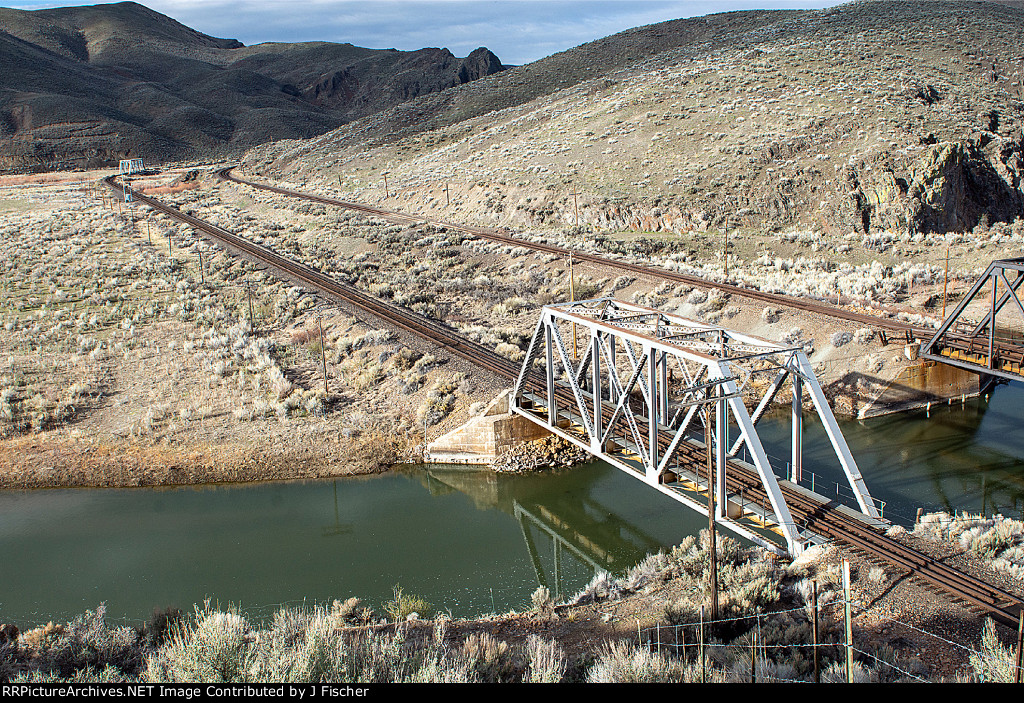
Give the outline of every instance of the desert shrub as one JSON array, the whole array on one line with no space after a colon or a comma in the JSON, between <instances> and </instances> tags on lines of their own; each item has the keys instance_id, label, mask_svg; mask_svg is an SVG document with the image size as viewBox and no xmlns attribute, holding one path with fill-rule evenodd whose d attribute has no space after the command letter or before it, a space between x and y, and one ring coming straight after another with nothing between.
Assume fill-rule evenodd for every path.
<instances>
[{"instance_id":1,"label":"desert shrub","mask_svg":"<svg viewBox=\"0 0 1024 703\"><path fill-rule=\"evenodd\" d=\"M496 315L507 315L529 307L530 302L521 297L511 297L492 307L492 313Z\"/></svg>"},{"instance_id":2,"label":"desert shrub","mask_svg":"<svg viewBox=\"0 0 1024 703\"><path fill-rule=\"evenodd\" d=\"M868 344L875 338L875 331L869 328L861 328L856 331L855 335L855 339L858 344Z\"/></svg>"},{"instance_id":3,"label":"desert shrub","mask_svg":"<svg viewBox=\"0 0 1024 703\"><path fill-rule=\"evenodd\" d=\"M506 642L498 640L486 632L470 634L462 644L461 655L468 664L469 668L481 682L490 683L511 682L521 677L521 668L514 651Z\"/></svg>"},{"instance_id":4,"label":"desert shrub","mask_svg":"<svg viewBox=\"0 0 1024 703\"><path fill-rule=\"evenodd\" d=\"M567 658L565 653L555 640L546 640L532 633L527 639L526 647L528 663L523 679L523 683L557 683L562 682L566 674L567 666Z\"/></svg>"},{"instance_id":5,"label":"desert shrub","mask_svg":"<svg viewBox=\"0 0 1024 703\"><path fill-rule=\"evenodd\" d=\"M598 660L590 670L588 677L588 683L660 683L677 682L683 679L685 666L678 660L655 653L644 647L638 647L630 642L618 641L603 646L598 656Z\"/></svg>"},{"instance_id":6,"label":"desert shrub","mask_svg":"<svg viewBox=\"0 0 1024 703\"><path fill-rule=\"evenodd\" d=\"M516 345L503 342L501 342L495 347L495 351L499 354L513 361L521 361L526 355L526 353Z\"/></svg>"},{"instance_id":7,"label":"desert shrub","mask_svg":"<svg viewBox=\"0 0 1024 703\"><path fill-rule=\"evenodd\" d=\"M431 606L422 598L418 596L410 594L406 594L400 586L396 585L393 589L393 598L384 604L384 610L390 616L392 620L399 621L405 620L414 613L422 617L429 613Z\"/></svg>"},{"instance_id":8,"label":"desert shrub","mask_svg":"<svg viewBox=\"0 0 1024 703\"><path fill-rule=\"evenodd\" d=\"M404 371L410 370L418 360L423 357L422 353L406 347L402 347L396 354L391 357L391 363L398 369Z\"/></svg>"},{"instance_id":9,"label":"desert shrub","mask_svg":"<svg viewBox=\"0 0 1024 703\"><path fill-rule=\"evenodd\" d=\"M699 305L708 300L708 293L699 289L691 291L687 297L686 302L692 305Z\"/></svg>"},{"instance_id":10,"label":"desert shrub","mask_svg":"<svg viewBox=\"0 0 1024 703\"><path fill-rule=\"evenodd\" d=\"M834 348L839 348L849 343L853 338L853 334L846 331L838 331L831 336L831 343Z\"/></svg>"},{"instance_id":11,"label":"desert shrub","mask_svg":"<svg viewBox=\"0 0 1024 703\"><path fill-rule=\"evenodd\" d=\"M610 287L613 292L629 287L635 280L636 278L625 275L616 278L612 283Z\"/></svg>"},{"instance_id":12,"label":"desert shrub","mask_svg":"<svg viewBox=\"0 0 1024 703\"><path fill-rule=\"evenodd\" d=\"M348 623L355 622L362 619L364 609L360 608L361 600L356 597L352 597L344 601L334 600L331 605L330 614L334 621L336 626L341 626Z\"/></svg>"},{"instance_id":13,"label":"desert shrub","mask_svg":"<svg viewBox=\"0 0 1024 703\"><path fill-rule=\"evenodd\" d=\"M208 601L201 611L197 606L193 622L175 627L168 641L156 655L147 660L146 675L149 680L155 682L176 682L185 681L203 683L239 682L244 680L246 650L251 629L247 620L236 613L211 610Z\"/></svg>"},{"instance_id":14,"label":"desert shrub","mask_svg":"<svg viewBox=\"0 0 1024 703\"><path fill-rule=\"evenodd\" d=\"M574 283L574 294L576 300L587 300L596 297L601 293L603 286L601 282L595 281L587 277L582 277Z\"/></svg>"},{"instance_id":15,"label":"desert shrub","mask_svg":"<svg viewBox=\"0 0 1024 703\"><path fill-rule=\"evenodd\" d=\"M450 379L439 378L428 391L426 399L417 412L417 422L434 425L453 411L455 407L455 394L465 376L458 372Z\"/></svg>"},{"instance_id":16,"label":"desert shrub","mask_svg":"<svg viewBox=\"0 0 1024 703\"><path fill-rule=\"evenodd\" d=\"M63 625L51 623L22 634L19 640L21 658L28 663L20 672L30 679L43 680L68 679L91 680L95 677L107 676L119 680L121 676L135 675L142 663L142 643L138 634L132 627L108 628L105 621L105 604L100 604L95 611L88 611Z\"/></svg>"},{"instance_id":17,"label":"desert shrub","mask_svg":"<svg viewBox=\"0 0 1024 703\"><path fill-rule=\"evenodd\" d=\"M1016 661L1011 649L1003 645L999 639L994 621L988 617L984 624L980 652L971 652L970 661L974 674L975 679L979 682L990 683L1010 683L1014 681Z\"/></svg>"},{"instance_id":18,"label":"desert shrub","mask_svg":"<svg viewBox=\"0 0 1024 703\"><path fill-rule=\"evenodd\" d=\"M993 567L1019 578L1024 577L1024 522L997 515L990 517L967 514L950 515L944 512L923 515L914 529L915 534L933 539L957 544L962 548L990 561Z\"/></svg>"},{"instance_id":19,"label":"desert shrub","mask_svg":"<svg viewBox=\"0 0 1024 703\"><path fill-rule=\"evenodd\" d=\"M534 612L538 615L544 617L548 617L554 613L554 603L548 588L540 585L531 596L531 600Z\"/></svg>"},{"instance_id":20,"label":"desert shrub","mask_svg":"<svg viewBox=\"0 0 1024 703\"><path fill-rule=\"evenodd\" d=\"M182 620L182 612L177 608L169 607L167 608L154 610L149 622L142 628L139 634L150 647L158 647L164 643L175 627L179 627Z\"/></svg>"}]
</instances>

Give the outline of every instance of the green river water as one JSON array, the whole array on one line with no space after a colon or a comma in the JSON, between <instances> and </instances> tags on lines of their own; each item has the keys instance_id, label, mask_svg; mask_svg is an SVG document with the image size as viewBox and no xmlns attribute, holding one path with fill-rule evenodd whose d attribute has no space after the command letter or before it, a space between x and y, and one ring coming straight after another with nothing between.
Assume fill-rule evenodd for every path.
<instances>
[{"instance_id":1,"label":"green river water","mask_svg":"<svg viewBox=\"0 0 1024 703\"><path fill-rule=\"evenodd\" d=\"M648 554L668 547L706 525L706 519L606 464L597 462L562 471L528 476L504 476L452 467L401 467L385 475L334 480L165 489L0 491L0 621L30 625L68 618L105 602L109 618L139 624L156 608L175 606L186 610L208 598L222 606L235 605L254 618L269 616L280 604L324 603L356 595L378 610L396 584L459 618L528 607L532 591L544 584L557 596L569 596L588 582L599 568L619 575ZM1024 501L1024 434L1019 431L1024 405L1024 385L999 386L990 396L916 413L842 424L844 432L874 497L885 502L885 516L896 523L912 524L916 508L978 511L1020 517ZM841 473L836 460L825 458L826 441L817 424L807 421L806 484L832 498ZM760 433L770 455L783 457L788 447L789 425L769 417L762 421Z\"/></svg>"}]
</instances>

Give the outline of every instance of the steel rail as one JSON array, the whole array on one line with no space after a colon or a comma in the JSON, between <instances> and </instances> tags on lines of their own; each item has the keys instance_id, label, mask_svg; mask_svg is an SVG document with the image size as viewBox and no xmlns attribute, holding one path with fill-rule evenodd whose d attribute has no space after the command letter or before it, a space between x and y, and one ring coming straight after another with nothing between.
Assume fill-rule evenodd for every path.
<instances>
[{"instance_id":1,"label":"steel rail","mask_svg":"<svg viewBox=\"0 0 1024 703\"><path fill-rule=\"evenodd\" d=\"M396 306L381 301L349 285L341 283L306 265L281 256L236 234L176 209L148 196L132 191L133 198L177 220L187 224L209 237L237 250L281 272L285 278L297 279L316 290L366 311L388 323L443 347L464 359L503 378L515 380L519 373L519 365L476 343L466 339L447 326ZM979 608L1003 624L1015 627L1022 606L1018 597L913 550L827 505L823 505L791 489L783 487L783 491L795 519L802 521L804 528L837 540L905 570L926 582ZM741 491L754 500L767 501L767 495L756 476L743 466L729 462L726 473L728 491L735 496ZM706 450L689 443L679 443L676 451L699 475L706 458ZM576 405L569 389L559 389L558 398L566 406ZM545 382L536 373L527 380L532 389L543 389ZM117 176L110 176L104 182L114 190L123 191L116 181ZM666 448L670 440L659 435L659 445Z\"/></svg>"},{"instance_id":2,"label":"steel rail","mask_svg":"<svg viewBox=\"0 0 1024 703\"><path fill-rule=\"evenodd\" d=\"M761 302L785 306L903 334L909 334L917 338L930 337L935 333L932 329L915 327L906 323L839 308L813 301L758 290L724 282L712 282L697 276L607 258L558 246L519 238L487 228L447 222L426 215L412 215L373 207L353 202L277 187L240 178L231 173L233 166L217 171L218 176L224 180L289 197L297 198L357 211L397 223L426 224L453 230L508 245L519 246L568 258L570 252L575 260L618 269L642 275L705 288L715 287L727 292Z\"/></svg>"},{"instance_id":3,"label":"steel rail","mask_svg":"<svg viewBox=\"0 0 1024 703\"><path fill-rule=\"evenodd\" d=\"M923 342L931 339L936 331L931 328L919 327L899 321L853 311L815 301L774 293L767 293L759 290L725 282L711 282L701 277L643 265L630 263L549 244L518 238L493 229L447 222L427 215L414 215L377 208L354 202L264 184L240 178L231 173L234 167L219 169L217 175L224 180L277 194L364 213L393 223L410 224L428 224L456 231L507 245L522 247L563 257L573 256L576 260L673 282L706 288L712 287L759 302L787 307L903 335L908 343L914 340ZM1022 349L1011 344L996 343L996 350L1005 356L1020 355ZM970 340L970 335L947 334L946 338L952 340Z\"/></svg>"}]
</instances>

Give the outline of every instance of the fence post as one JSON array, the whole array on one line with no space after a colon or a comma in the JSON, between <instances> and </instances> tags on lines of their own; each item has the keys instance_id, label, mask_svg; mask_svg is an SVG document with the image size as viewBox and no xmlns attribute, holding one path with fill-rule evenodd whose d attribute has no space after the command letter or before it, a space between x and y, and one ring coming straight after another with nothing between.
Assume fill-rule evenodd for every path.
<instances>
[{"instance_id":1,"label":"fence post","mask_svg":"<svg viewBox=\"0 0 1024 703\"><path fill-rule=\"evenodd\" d=\"M699 647L701 667L701 682L706 684L706 666L704 640L704 616L705 606L702 605L700 612L699 639Z\"/></svg>"},{"instance_id":2,"label":"fence post","mask_svg":"<svg viewBox=\"0 0 1024 703\"><path fill-rule=\"evenodd\" d=\"M820 683L819 633L818 593L816 580L812 580L812 610L813 614L812 625L813 656L814 678L814 683Z\"/></svg>"},{"instance_id":3,"label":"fence post","mask_svg":"<svg viewBox=\"0 0 1024 703\"><path fill-rule=\"evenodd\" d=\"M757 633L756 629L751 629L751 636L750 671L750 683L756 683L756 660L757 638Z\"/></svg>"}]
</instances>

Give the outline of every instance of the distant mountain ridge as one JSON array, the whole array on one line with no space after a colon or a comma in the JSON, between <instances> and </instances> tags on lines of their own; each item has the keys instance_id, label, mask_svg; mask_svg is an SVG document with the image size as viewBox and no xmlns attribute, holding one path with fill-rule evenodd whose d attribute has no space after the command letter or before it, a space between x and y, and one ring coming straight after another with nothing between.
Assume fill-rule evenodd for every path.
<instances>
[{"instance_id":1,"label":"distant mountain ridge","mask_svg":"<svg viewBox=\"0 0 1024 703\"><path fill-rule=\"evenodd\" d=\"M499 59L485 47L457 59L447 49L427 48L415 51L378 50L328 42L270 43L247 47L236 40L208 36L135 2L29 11L0 8L0 171L107 163L128 155L167 159L235 152L272 139L310 137L409 99L456 86L505 70Z\"/></svg>"},{"instance_id":2,"label":"distant mountain ridge","mask_svg":"<svg viewBox=\"0 0 1024 703\"><path fill-rule=\"evenodd\" d=\"M1021 2L973 2L942 0L860 0L821 10L760 10L723 13L634 28L444 92L424 95L304 141L281 141L252 148L241 161L244 174L339 192L342 197L464 222L514 228L647 232L796 231L809 242L820 234L840 233L882 251L897 237L918 244L934 234L996 231L1024 237L1024 9ZM386 172L391 186L385 202L381 185Z\"/></svg>"}]
</instances>

